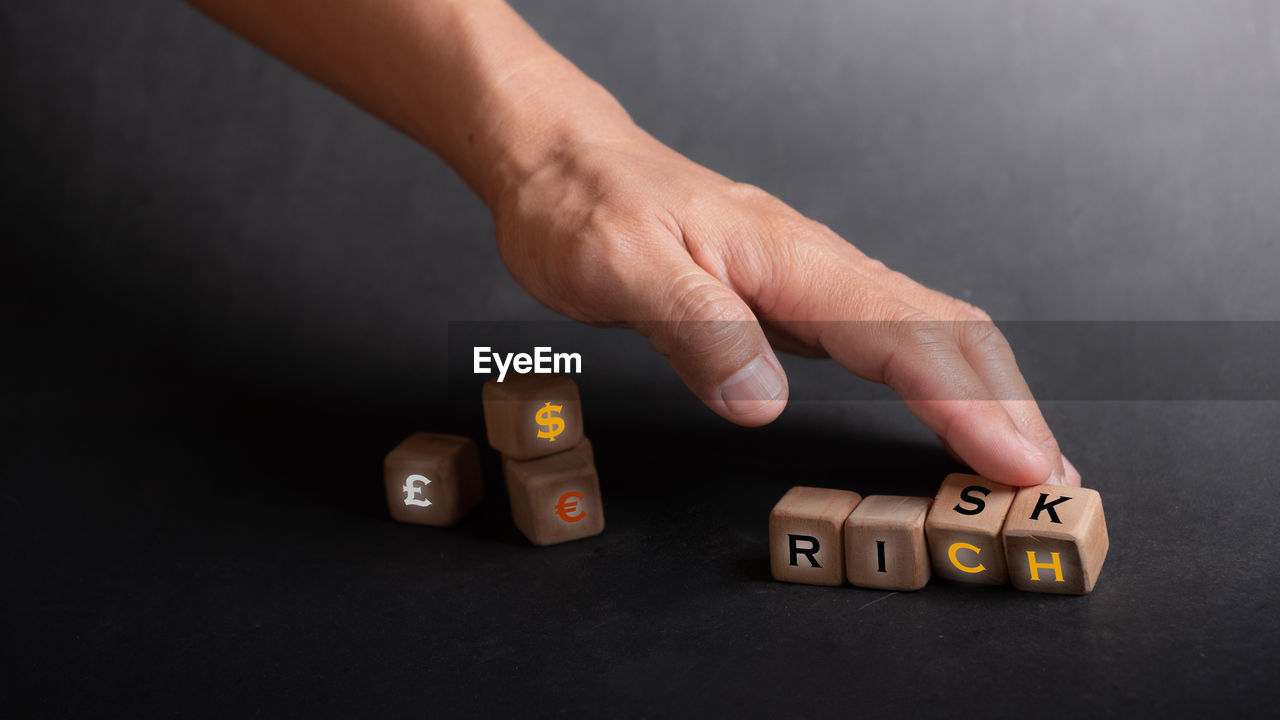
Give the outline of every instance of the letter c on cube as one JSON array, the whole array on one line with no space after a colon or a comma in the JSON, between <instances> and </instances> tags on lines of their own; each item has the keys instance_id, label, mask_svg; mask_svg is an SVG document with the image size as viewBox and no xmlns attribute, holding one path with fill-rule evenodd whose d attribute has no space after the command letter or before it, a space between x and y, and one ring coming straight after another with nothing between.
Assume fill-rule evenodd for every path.
<instances>
[{"instance_id":1,"label":"letter c on cube","mask_svg":"<svg viewBox=\"0 0 1280 720\"><path fill-rule=\"evenodd\" d=\"M958 569L963 572L970 573L980 573L986 570L985 566L979 562L977 565L965 565L958 559L958 550L971 550L974 554L975 560L982 550L978 547L967 542L954 542L948 549L948 557L951 563Z\"/></svg>"}]
</instances>

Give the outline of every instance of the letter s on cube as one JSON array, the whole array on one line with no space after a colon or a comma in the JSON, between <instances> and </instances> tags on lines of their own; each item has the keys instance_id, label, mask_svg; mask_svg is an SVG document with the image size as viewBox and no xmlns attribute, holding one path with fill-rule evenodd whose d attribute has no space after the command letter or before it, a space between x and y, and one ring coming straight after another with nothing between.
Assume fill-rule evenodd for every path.
<instances>
[{"instance_id":1,"label":"letter s on cube","mask_svg":"<svg viewBox=\"0 0 1280 720\"><path fill-rule=\"evenodd\" d=\"M982 584L1004 584L1008 582L1005 553L1001 534L1007 514L1017 492L1016 488L990 481L978 475L955 473L946 477L937 493L925 522L925 528L934 574L950 580Z\"/></svg>"}]
</instances>

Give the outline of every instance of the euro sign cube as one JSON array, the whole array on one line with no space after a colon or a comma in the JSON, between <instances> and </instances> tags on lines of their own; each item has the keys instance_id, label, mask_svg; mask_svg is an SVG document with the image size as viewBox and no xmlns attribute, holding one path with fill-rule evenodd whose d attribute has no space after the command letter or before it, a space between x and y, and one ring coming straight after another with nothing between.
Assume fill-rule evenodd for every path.
<instances>
[{"instance_id":1,"label":"euro sign cube","mask_svg":"<svg viewBox=\"0 0 1280 720\"><path fill-rule=\"evenodd\" d=\"M846 568L849 582L860 587L903 591L920 589L931 577L930 561L925 537L924 524L931 502L928 498L895 496L868 496L849 515L844 524Z\"/></svg>"},{"instance_id":2,"label":"euro sign cube","mask_svg":"<svg viewBox=\"0 0 1280 720\"><path fill-rule=\"evenodd\" d=\"M956 473L948 476L939 489L925 522L925 530L935 574L954 581L985 584L1006 584L1008 579L1002 531L1008 511L1017 492L1015 488L990 481L976 475Z\"/></svg>"},{"instance_id":3,"label":"euro sign cube","mask_svg":"<svg viewBox=\"0 0 1280 720\"><path fill-rule=\"evenodd\" d=\"M503 472L510 500L513 520L522 533L535 545L544 546L597 535L604 530L604 517L599 482L590 441L584 437L577 446L565 452L523 462L510 457L503 458Z\"/></svg>"},{"instance_id":4,"label":"euro sign cube","mask_svg":"<svg viewBox=\"0 0 1280 720\"><path fill-rule=\"evenodd\" d=\"M386 499L392 518L400 522L438 526L454 525L481 501L483 490L478 450L474 441L462 436L426 433L417 433L408 437L388 453L383 464Z\"/></svg>"},{"instance_id":5,"label":"euro sign cube","mask_svg":"<svg viewBox=\"0 0 1280 720\"><path fill-rule=\"evenodd\" d=\"M1003 530L1007 566L1012 584L1021 590L1065 594L1087 594L1093 590L1107 553L1109 541L1100 495L1094 490L1051 485L1019 488L1008 513Z\"/></svg>"},{"instance_id":6,"label":"euro sign cube","mask_svg":"<svg viewBox=\"0 0 1280 720\"><path fill-rule=\"evenodd\" d=\"M769 539L772 576L779 581L818 585L839 586L845 582L845 568L842 530L845 520L861 501L861 495L848 491L795 486L787 492L772 509L769 520Z\"/></svg>"},{"instance_id":7,"label":"euro sign cube","mask_svg":"<svg viewBox=\"0 0 1280 720\"><path fill-rule=\"evenodd\" d=\"M584 438L581 404L576 382L562 375L548 374L529 374L525 375L509 375L500 383L493 379L486 382L481 390L487 436L490 445L505 456L518 460L528 460L566 451L575 447Z\"/></svg>"}]
</instances>

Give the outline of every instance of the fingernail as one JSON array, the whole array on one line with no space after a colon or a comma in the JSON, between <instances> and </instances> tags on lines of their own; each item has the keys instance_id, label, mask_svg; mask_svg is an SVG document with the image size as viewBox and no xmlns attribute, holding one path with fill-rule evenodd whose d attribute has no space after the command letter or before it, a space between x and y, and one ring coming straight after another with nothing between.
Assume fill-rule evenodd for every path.
<instances>
[{"instance_id":1,"label":"fingernail","mask_svg":"<svg viewBox=\"0 0 1280 720\"><path fill-rule=\"evenodd\" d=\"M725 381L720 388L720 396L730 411L736 415L752 415L761 411L766 405L780 400L786 389L786 382L780 367L762 355L755 358Z\"/></svg>"}]
</instances>

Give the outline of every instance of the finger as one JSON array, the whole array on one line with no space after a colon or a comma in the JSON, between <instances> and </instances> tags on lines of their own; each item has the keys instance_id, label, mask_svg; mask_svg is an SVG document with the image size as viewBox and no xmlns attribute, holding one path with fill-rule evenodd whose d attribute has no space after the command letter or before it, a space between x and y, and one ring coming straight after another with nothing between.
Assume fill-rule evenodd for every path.
<instances>
[{"instance_id":1,"label":"finger","mask_svg":"<svg viewBox=\"0 0 1280 720\"><path fill-rule=\"evenodd\" d=\"M774 350L810 359L828 359L828 355L821 347L804 342L766 322L762 322L761 325L766 338Z\"/></svg>"},{"instance_id":2,"label":"finger","mask_svg":"<svg viewBox=\"0 0 1280 720\"><path fill-rule=\"evenodd\" d=\"M1038 446L1045 453L1054 469L1048 483L1079 486L1079 473L1064 460L1057 442L1017 364L1011 347L988 314L965 302L928 288L900 273L881 267L879 281L888 285L915 306L936 317L950 320L952 333L966 358L977 374L1002 404L1022 434Z\"/></svg>"},{"instance_id":3,"label":"finger","mask_svg":"<svg viewBox=\"0 0 1280 720\"><path fill-rule=\"evenodd\" d=\"M937 436L947 454L954 460L963 464L964 462L963 458L955 451L945 439L940 436Z\"/></svg>"},{"instance_id":4,"label":"finger","mask_svg":"<svg viewBox=\"0 0 1280 720\"><path fill-rule=\"evenodd\" d=\"M1062 459L1066 473L1066 486L1079 487L1082 485L1082 477L1080 473L1071 461L1063 454Z\"/></svg>"},{"instance_id":5,"label":"finger","mask_svg":"<svg viewBox=\"0 0 1280 720\"><path fill-rule=\"evenodd\" d=\"M927 310L941 317L950 317L951 332L966 359L983 382L1003 405L1022 435L1037 445L1049 460L1053 470L1047 483L1079 486L1079 473L1067 467L1056 439L1018 366L1010 344L988 316L972 306L917 285L927 295L914 297Z\"/></svg>"},{"instance_id":6,"label":"finger","mask_svg":"<svg viewBox=\"0 0 1280 720\"><path fill-rule=\"evenodd\" d=\"M996 398L964 357L959 347L943 328L914 327L887 332L892 339L880 351L886 356L880 378L898 394L917 417L933 430L978 473L990 479L1012 485L1034 485L1046 482L1054 471L1051 459L1035 444L1022 434L1002 403ZM848 351L828 346L839 361ZM923 321L911 320L911 326Z\"/></svg>"},{"instance_id":7,"label":"finger","mask_svg":"<svg viewBox=\"0 0 1280 720\"><path fill-rule=\"evenodd\" d=\"M744 426L764 425L778 417L787 402L788 386L786 376L753 312L738 295L693 262L688 255L671 251L638 265L627 284L625 306L630 308L633 326L647 337L657 350L667 356L676 374L713 411L731 421Z\"/></svg>"},{"instance_id":8,"label":"finger","mask_svg":"<svg viewBox=\"0 0 1280 720\"><path fill-rule=\"evenodd\" d=\"M977 472L995 481L1013 485L1032 485L1047 482L1055 468L1044 451L1020 432L1012 417L971 366L945 324L893 297L886 297L872 280L839 257L829 257L808 272L805 289L791 289L793 320L769 319L807 343L817 341L839 364L862 377L888 384L920 420L941 437ZM794 320L846 320L851 322L798 322Z\"/></svg>"},{"instance_id":9,"label":"finger","mask_svg":"<svg viewBox=\"0 0 1280 720\"><path fill-rule=\"evenodd\" d=\"M1067 485L1069 479L1058 444L1017 364L1009 344L993 323L986 321L962 321L953 324L959 347L977 374L1003 404L1022 434L1038 446L1050 460L1053 470L1048 483Z\"/></svg>"}]
</instances>

